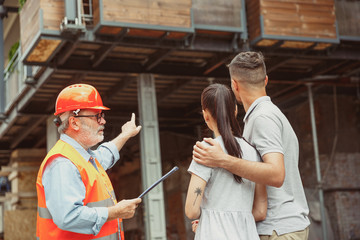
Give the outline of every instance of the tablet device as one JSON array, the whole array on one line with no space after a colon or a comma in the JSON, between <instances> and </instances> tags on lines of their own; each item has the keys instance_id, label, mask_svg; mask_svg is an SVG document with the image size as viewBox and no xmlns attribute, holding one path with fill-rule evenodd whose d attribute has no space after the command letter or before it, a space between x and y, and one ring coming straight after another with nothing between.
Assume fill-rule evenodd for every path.
<instances>
[{"instance_id":1,"label":"tablet device","mask_svg":"<svg viewBox=\"0 0 360 240\"><path fill-rule=\"evenodd\" d=\"M153 184L144 191L138 198L141 198L156 186L161 182L163 181L172 174L179 169L176 165L175 167L166 174L163 176Z\"/></svg>"}]
</instances>

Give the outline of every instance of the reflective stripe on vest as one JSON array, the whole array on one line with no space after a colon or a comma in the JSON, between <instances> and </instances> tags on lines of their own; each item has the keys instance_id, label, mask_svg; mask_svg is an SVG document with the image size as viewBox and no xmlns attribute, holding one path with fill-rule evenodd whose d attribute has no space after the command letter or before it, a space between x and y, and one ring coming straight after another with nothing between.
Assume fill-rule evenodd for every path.
<instances>
[{"instance_id":1,"label":"reflective stripe on vest","mask_svg":"<svg viewBox=\"0 0 360 240\"><path fill-rule=\"evenodd\" d=\"M98 240L118 240L118 233L113 233L115 234L111 234L111 235L99 238L95 239Z\"/></svg>"},{"instance_id":2,"label":"reflective stripe on vest","mask_svg":"<svg viewBox=\"0 0 360 240\"><path fill-rule=\"evenodd\" d=\"M52 219L52 217L48 209L46 208L44 208L38 207L38 213L41 218L50 219Z\"/></svg>"},{"instance_id":3,"label":"reflective stripe on vest","mask_svg":"<svg viewBox=\"0 0 360 240\"><path fill-rule=\"evenodd\" d=\"M96 207L109 207L114 205L113 200L110 198L107 199L95 202L91 202L87 204L86 205L86 206L91 208ZM48 219L52 219L52 217L48 209L46 208L38 207L39 216L42 218Z\"/></svg>"},{"instance_id":4,"label":"reflective stripe on vest","mask_svg":"<svg viewBox=\"0 0 360 240\"><path fill-rule=\"evenodd\" d=\"M115 234L111 234L111 235L99 238L96 239L98 240L118 240L118 237L116 232ZM36 237L36 240L40 240L40 238L38 237Z\"/></svg>"},{"instance_id":5,"label":"reflective stripe on vest","mask_svg":"<svg viewBox=\"0 0 360 240\"><path fill-rule=\"evenodd\" d=\"M77 167L86 190L85 197L83 201L85 206L92 208L95 207L108 207L113 206L117 203L114 191L110 180L105 171L97 160L94 161L98 169L97 171L92 164L86 160L70 145L61 140L59 140L45 158L40 167L36 183L38 198L37 235L37 240L46 240L50 239L55 240L68 240L72 239L83 240L97 239L104 240L118 240L119 238L123 240L124 234L121 227L122 219L116 219L111 221L105 222L100 231L96 236L89 234L81 234L62 230L56 226L50 212L47 208L44 189L42 182L42 175L45 168L52 160L60 156L68 159Z\"/></svg>"}]
</instances>

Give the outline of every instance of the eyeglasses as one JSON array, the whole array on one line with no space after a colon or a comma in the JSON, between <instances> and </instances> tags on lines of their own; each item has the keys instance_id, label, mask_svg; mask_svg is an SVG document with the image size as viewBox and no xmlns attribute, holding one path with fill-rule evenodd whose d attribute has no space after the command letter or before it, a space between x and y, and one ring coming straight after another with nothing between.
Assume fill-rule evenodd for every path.
<instances>
[{"instance_id":1,"label":"eyeglasses","mask_svg":"<svg viewBox=\"0 0 360 240\"><path fill-rule=\"evenodd\" d=\"M106 113L102 112L94 115L79 115L73 116L77 118L78 117L95 117L97 118L97 122L100 124L101 123L101 119L104 118L105 120L105 114Z\"/></svg>"}]
</instances>

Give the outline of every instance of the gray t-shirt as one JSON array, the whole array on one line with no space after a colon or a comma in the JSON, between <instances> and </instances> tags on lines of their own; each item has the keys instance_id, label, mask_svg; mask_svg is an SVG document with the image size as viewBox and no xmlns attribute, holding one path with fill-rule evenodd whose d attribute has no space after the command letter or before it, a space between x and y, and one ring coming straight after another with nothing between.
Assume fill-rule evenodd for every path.
<instances>
[{"instance_id":1,"label":"gray t-shirt","mask_svg":"<svg viewBox=\"0 0 360 240\"><path fill-rule=\"evenodd\" d=\"M256 147L262 157L268 153L278 152L284 154L285 174L285 179L283 185L279 188L267 186L268 204L267 216L265 220L257 223L257 230L260 235L271 235L274 230L280 235L305 229L310 223L308 216L309 211L298 167L299 153L298 139L289 122L285 116L277 106L272 103L270 97L264 96L254 101L248 110L244 118L245 123L243 137Z\"/></svg>"},{"instance_id":2,"label":"gray t-shirt","mask_svg":"<svg viewBox=\"0 0 360 240\"><path fill-rule=\"evenodd\" d=\"M244 183L239 183L234 179L233 174L226 170L221 168L210 168L192 161L188 171L198 176L207 182L204 192L203 199L201 205L201 215L198 227L196 231L195 239L217 240L221 239L224 240L245 239L254 240L259 239L254 218L252 214L252 210L254 195L255 183L243 178ZM260 161L260 157L254 148L243 139L237 138L242 150L242 157L254 161ZM221 137L214 139L219 142L224 151L226 152L223 141Z\"/></svg>"}]
</instances>

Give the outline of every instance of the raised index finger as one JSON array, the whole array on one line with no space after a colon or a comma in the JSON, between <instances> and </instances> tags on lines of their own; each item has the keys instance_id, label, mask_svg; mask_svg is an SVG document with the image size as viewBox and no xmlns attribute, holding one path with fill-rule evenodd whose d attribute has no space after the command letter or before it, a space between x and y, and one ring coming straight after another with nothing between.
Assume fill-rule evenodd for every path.
<instances>
[{"instance_id":1,"label":"raised index finger","mask_svg":"<svg viewBox=\"0 0 360 240\"><path fill-rule=\"evenodd\" d=\"M131 122L135 122L135 113L132 113L131 120Z\"/></svg>"}]
</instances>

